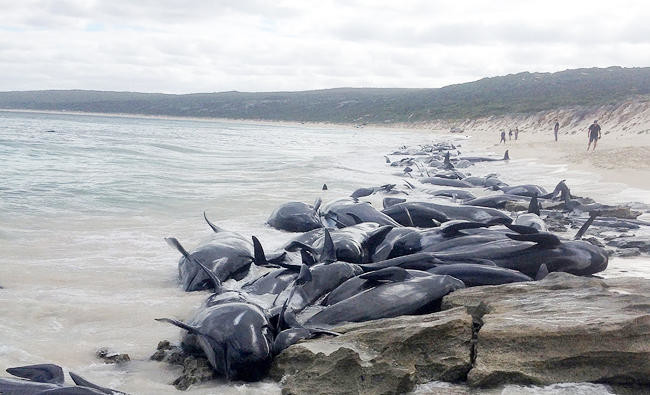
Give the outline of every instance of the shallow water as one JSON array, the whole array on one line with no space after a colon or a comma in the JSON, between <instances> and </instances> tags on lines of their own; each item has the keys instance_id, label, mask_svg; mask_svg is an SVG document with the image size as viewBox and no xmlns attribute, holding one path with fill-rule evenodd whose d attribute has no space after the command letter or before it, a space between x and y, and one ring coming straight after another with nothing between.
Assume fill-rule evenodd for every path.
<instances>
[{"instance_id":1,"label":"shallow water","mask_svg":"<svg viewBox=\"0 0 650 395\"><path fill-rule=\"evenodd\" d=\"M384 162L383 155L401 146L431 142L439 136L419 131L276 125L241 122L203 121L0 112L0 277L0 334L0 368L44 362L56 363L102 385L134 393L176 392L169 384L180 371L148 360L160 339L178 340L180 330L153 320L158 317L186 318L207 294L182 292L176 285L178 253L165 244L162 237L175 236L189 248L211 232L201 217L204 209L219 226L247 235L256 234L269 249L279 246L292 235L270 229L263 224L272 210L284 201L297 200L311 202L321 195L325 200L346 195L358 187L402 182ZM564 177L575 194L592 196L602 201L650 201L646 191L624 190L618 185L588 183L585 174L574 174L561 167L513 159L509 165L499 162L474 166L470 171L478 175L496 172L509 184L536 182L550 189ZM211 383L194 387L187 393L267 393L279 390L274 383L238 385ZM101 345L131 355L132 362L122 367L101 364L93 354ZM650 277L647 259L623 260L612 275L632 273ZM325 182L330 190L320 191ZM471 141L459 141L471 147Z\"/></svg>"}]
</instances>

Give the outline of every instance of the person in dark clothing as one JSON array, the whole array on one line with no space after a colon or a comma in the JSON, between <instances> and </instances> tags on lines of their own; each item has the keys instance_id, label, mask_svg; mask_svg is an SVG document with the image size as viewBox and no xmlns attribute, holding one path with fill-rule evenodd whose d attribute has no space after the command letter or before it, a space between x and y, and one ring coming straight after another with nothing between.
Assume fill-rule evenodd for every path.
<instances>
[{"instance_id":1,"label":"person in dark clothing","mask_svg":"<svg viewBox=\"0 0 650 395\"><path fill-rule=\"evenodd\" d=\"M511 128L509 131L509 140L512 140L513 132L513 131Z\"/></svg>"},{"instance_id":2,"label":"person in dark clothing","mask_svg":"<svg viewBox=\"0 0 650 395\"><path fill-rule=\"evenodd\" d=\"M593 148L594 152L597 144L597 142L601 137L601 128L596 119L593 124L588 128L588 137L589 141L587 149L588 152L592 142L594 144Z\"/></svg>"},{"instance_id":3,"label":"person in dark clothing","mask_svg":"<svg viewBox=\"0 0 650 395\"><path fill-rule=\"evenodd\" d=\"M558 134L560 125L558 121L556 119L556 122L554 128L555 141L558 141Z\"/></svg>"},{"instance_id":4,"label":"person in dark clothing","mask_svg":"<svg viewBox=\"0 0 650 395\"><path fill-rule=\"evenodd\" d=\"M501 133L501 139L499 143L499 145L502 141L505 145L506 141L506 134L504 130L502 130Z\"/></svg>"},{"instance_id":5,"label":"person in dark clothing","mask_svg":"<svg viewBox=\"0 0 650 395\"><path fill-rule=\"evenodd\" d=\"M517 126L515 129L515 140L518 140L518 137L519 131Z\"/></svg>"}]
</instances>

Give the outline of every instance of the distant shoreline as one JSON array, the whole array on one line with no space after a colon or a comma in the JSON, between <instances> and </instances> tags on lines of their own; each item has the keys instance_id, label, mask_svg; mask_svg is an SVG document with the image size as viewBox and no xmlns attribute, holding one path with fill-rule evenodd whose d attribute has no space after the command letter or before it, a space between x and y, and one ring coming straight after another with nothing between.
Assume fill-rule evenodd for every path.
<instances>
[{"instance_id":1,"label":"distant shoreline","mask_svg":"<svg viewBox=\"0 0 650 395\"><path fill-rule=\"evenodd\" d=\"M139 119L151 119L189 121L240 123L252 123L266 125L297 126L350 128L362 130L366 128L391 129L402 130L421 130L431 132L440 132L447 133L443 130L438 130L423 126L396 123L382 124L369 124L361 125L353 123L311 122L285 121L274 120L252 119L219 118L211 117L191 117L141 114L123 113L107 113L91 112L71 111L49 110L13 109L0 108L0 112L26 113L43 114L66 115L100 116L105 117Z\"/></svg>"},{"instance_id":2,"label":"distant shoreline","mask_svg":"<svg viewBox=\"0 0 650 395\"><path fill-rule=\"evenodd\" d=\"M605 110L597 108L590 113L582 114L582 120L577 120L576 111L569 109L563 109L530 115L515 114L507 116L468 120L462 122L441 120L437 122L381 124L368 124L360 127L354 124L314 122L300 122L200 117L184 117L107 113L94 113L71 111L0 109L0 112L113 117L118 118L237 123L315 128L322 127L360 130L369 129L387 129L428 133L439 135L448 134L452 125L460 125L464 131L460 134L471 137L470 143L478 148L496 152L501 156L502 150L509 149L512 159L533 159L549 164L565 164L569 169L584 171L594 175L594 182L613 182L650 192L650 163L647 159L650 155L650 104L646 102L642 108L637 108L637 117L629 117L630 102L623 102L618 105L621 114L609 111L606 118L601 117L604 135L595 152L586 153L586 139L583 132L594 117L599 117ZM520 140L510 141L505 145L498 145L498 131L516 126L520 129ZM559 143L555 143L552 138L551 123L558 118L562 124Z\"/></svg>"}]
</instances>

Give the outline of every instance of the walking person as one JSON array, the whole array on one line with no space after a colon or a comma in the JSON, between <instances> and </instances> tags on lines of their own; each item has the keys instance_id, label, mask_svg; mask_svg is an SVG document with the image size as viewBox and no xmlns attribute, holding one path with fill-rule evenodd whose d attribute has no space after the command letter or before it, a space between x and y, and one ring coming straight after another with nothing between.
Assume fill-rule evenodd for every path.
<instances>
[{"instance_id":1,"label":"walking person","mask_svg":"<svg viewBox=\"0 0 650 395\"><path fill-rule=\"evenodd\" d=\"M518 140L518 137L519 131L517 126L515 129L515 140Z\"/></svg>"},{"instance_id":2,"label":"walking person","mask_svg":"<svg viewBox=\"0 0 650 395\"><path fill-rule=\"evenodd\" d=\"M506 141L506 137L505 139L506 135L505 130L502 130L501 133L501 140L499 141L499 145L502 141L505 145Z\"/></svg>"},{"instance_id":3,"label":"walking person","mask_svg":"<svg viewBox=\"0 0 650 395\"><path fill-rule=\"evenodd\" d=\"M513 131L511 128L509 131L509 140L512 140L513 135Z\"/></svg>"},{"instance_id":4,"label":"walking person","mask_svg":"<svg viewBox=\"0 0 650 395\"><path fill-rule=\"evenodd\" d=\"M597 142L601 137L601 128L599 124L598 126L598 120L595 120L593 124L588 128L588 137L589 141L587 149L587 152L590 148L592 141L594 145L593 147L593 151L595 151L597 143Z\"/></svg>"},{"instance_id":5,"label":"walking person","mask_svg":"<svg viewBox=\"0 0 650 395\"><path fill-rule=\"evenodd\" d=\"M557 142L558 140L558 134L560 125L558 121L556 119L556 122L554 128L555 141Z\"/></svg>"}]
</instances>

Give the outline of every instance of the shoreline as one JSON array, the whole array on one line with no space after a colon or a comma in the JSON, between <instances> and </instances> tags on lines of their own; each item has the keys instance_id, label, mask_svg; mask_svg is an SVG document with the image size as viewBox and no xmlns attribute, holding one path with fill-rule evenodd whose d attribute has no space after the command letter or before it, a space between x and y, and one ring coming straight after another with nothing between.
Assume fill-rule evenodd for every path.
<instances>
[{"instance_id":1,"label":"shoreline","mask_svg":"<svg viewBox=\"0 0 650 395\"><path fill-rule=\"evenodd\" d=\"M526 123L515 117L496 117L467 121L466 130L458 135L469 137L469 143L476 149L498 153L509 148L511 158L537 160L545 164L564 165L570 170L587 172L597 177L593 182L611 182L650 192L650 134L641 132L637 134L625 133L627 126L611 125L603 126L603 136L596 151L586 151L586 129L588 122L585 122L585 133L580 133L581 128L575 123L569 127L560 129L559 140L556 144L553 138L552 126L541 124L540 118L549 119L548 113L532 117L537 121ZM201 117L182 117L158 115L112 113L100 113L68 111L18 109L0 109L0 112L113 117L120 118L239 123L300 127L352 128L356 130L373 129L410 131L426 133L431 133L437 136L450 135L449 131L442 128L454 124L454 121L405 124L375 124L359 125L346 123L306 122ZM499 130L518 121L523 123L518 140L508 140L502 147L497 143ZM633 125L650 126L650 122L637 122Z\"/></svg>"}]
</instances>

